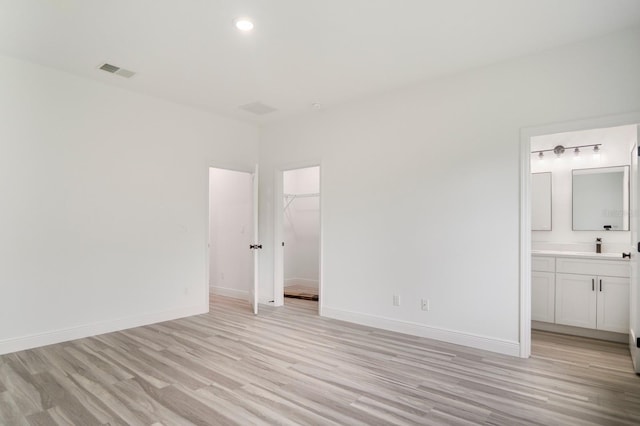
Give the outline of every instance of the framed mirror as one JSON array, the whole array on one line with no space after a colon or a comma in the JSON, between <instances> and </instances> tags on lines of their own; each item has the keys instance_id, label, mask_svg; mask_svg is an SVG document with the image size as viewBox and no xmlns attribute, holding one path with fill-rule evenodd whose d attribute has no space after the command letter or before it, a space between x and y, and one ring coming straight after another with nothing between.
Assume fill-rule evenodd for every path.
<instances>
[{"instance_id":1,"label":"framed mirror","mask_svg":"<svg viewBox=\"0 0 640 426\"><path fill-rule=\"evenodd\" d=\"M573 231L629 231L629 166L620 166L618 167L610 167L572 170L572 187Z\"/></svg>"},{"instance_id":2,"label":"framed mirror","mask_svg":"<svg viewBox=\"0 0 640 426\"><path fill-rule=\"evenodd\" d=\"M552 230L552 176L551 172L546 172L542 173L532 173L532 196L531 200L532 208L532 231L548 231Z\"/></svg>"}]
</instances>

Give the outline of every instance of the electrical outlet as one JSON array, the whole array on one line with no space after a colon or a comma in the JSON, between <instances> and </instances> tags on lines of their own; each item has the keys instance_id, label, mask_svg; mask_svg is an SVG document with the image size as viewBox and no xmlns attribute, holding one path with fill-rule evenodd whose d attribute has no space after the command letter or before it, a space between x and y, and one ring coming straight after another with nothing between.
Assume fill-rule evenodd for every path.
<instances>
[{"instance_id":1,"label":"electrical outlet","mask_svg":"<svg viewBox=\"0 0 640 426\"><path fill-rule=\"evenodd\" d=\"M400 296L394 294L393 297L393 306L400 306Z\"/></svg>"},{"instance_id":2,"label":"electrical outlet","mask_svg":"<svg viewBox=\"0 0 640 426\"><path fill-rule=\"evenodd\" d=\"M429 311L430 309L430 300L428 299L421 299L421 309L424 311Z\"/></svg>"}]
</instances>

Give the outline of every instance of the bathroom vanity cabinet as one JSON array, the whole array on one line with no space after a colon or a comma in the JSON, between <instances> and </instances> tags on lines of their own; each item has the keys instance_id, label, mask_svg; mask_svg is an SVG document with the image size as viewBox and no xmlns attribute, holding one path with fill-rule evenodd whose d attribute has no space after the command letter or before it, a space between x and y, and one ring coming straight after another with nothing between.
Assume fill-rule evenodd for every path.
<instances>
[{"instance_id":1,"label":"bathroom vanity cabinet","mask_svg":"<svg viewBox=\"0 0 640 426\"><path fill-rule=\"evenodd\" d=\"M568 256L556 255L552 256L548 255L534 255L532 259L532 320L569 326L620 333L628 333L629 321L629 262L618 258L601 256L597 258L577 255Z\"/></svg>"},{"instance_id":2,"label":"bathroom vanity cabinet","mask_svg":"<svg viewBox=\"0 0 640 426\"><path fill-rule=\"evenodd\" d=\"M532 259L532 268L531 291L532 301L531 316L532 320L553 323L555 322L555 290L556 286L555 267L556 260L555 257L540 257L534 256Z\"/></svg>"}]
</instances>

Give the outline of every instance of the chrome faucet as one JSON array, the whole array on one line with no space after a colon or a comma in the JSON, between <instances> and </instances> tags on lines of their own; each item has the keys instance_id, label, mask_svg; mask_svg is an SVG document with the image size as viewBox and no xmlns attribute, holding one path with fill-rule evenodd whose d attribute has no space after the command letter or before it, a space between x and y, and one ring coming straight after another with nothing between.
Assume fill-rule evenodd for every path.
<instances>
[{"instance_id":1,"label":"chrome faucet","mask_svg":"<svg viewBox=\"0 0 640 426\"><path fill-rule=\"evenodd\" d=\"M596 253L601 253L602 251L602 238L596 238Z\"/></svg>"}]
</instances>

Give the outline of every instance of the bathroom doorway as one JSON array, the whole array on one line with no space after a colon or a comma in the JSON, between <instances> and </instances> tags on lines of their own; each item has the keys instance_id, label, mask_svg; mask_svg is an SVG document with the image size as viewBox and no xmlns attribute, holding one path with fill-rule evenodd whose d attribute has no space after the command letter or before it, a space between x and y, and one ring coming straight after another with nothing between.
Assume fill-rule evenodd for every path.
<instances>
[{"instance_id":1,"label":"bathroom doorway","mask_svg":"<svg viewBox=\"0 0 640 426\"><path fill-rule=\"evenodd\" d=\"M553 340L562 335L568 341L583 339L585 343L609 341L627 343L632 354L636 343L630 346L631 336L638 327L638 282L637 271L638 253L636 249L638 216L629 204L637 201L638 121L640 114L626 115L526 129L522 133L522 193L521 274L521 356L527 357L541 350L547 356L556 343L562 344L563 338ZM620 207L590 207L591 216L582 215L583 202L603 202L596 187L615 177L615 184L604 194L609 201L619 203ZM587 270L589 261L606 266L606 271ZM631 261L624 261L621 253L632 254ZM597 216L601 216L597 225L588 224ZM592 303L593 307L585 310L583 305ZM604 289L609 288L609 292L599 290L601 281ZM601 280L599 274L605 274L606 279ZM567 352L565 347L556 353ZM596 246L596 238L602 239ZM582 337L570 338L566 335Z\"/></svg>"},{"instance_id":2,"label":"bathroom doorway","mask_svg":"<svg viewBox=\"0 0 640 426\"><path fill-rule=\"evenodd\" d=\"M283 286L284 303L290 302L294 299L318 302L319 298L320 272L320 170L318 166L283 171L283 232L282 236L284 281Z\"/></svg>"}]
</instances>

